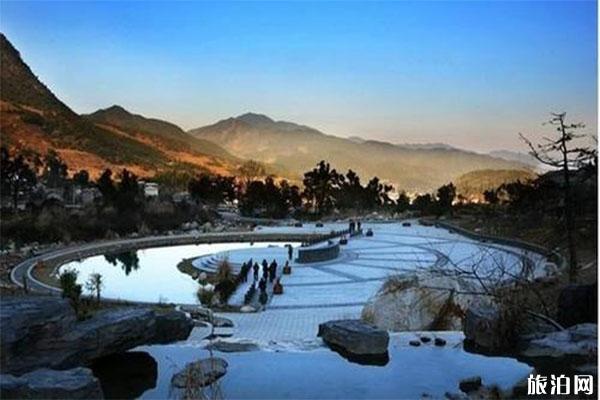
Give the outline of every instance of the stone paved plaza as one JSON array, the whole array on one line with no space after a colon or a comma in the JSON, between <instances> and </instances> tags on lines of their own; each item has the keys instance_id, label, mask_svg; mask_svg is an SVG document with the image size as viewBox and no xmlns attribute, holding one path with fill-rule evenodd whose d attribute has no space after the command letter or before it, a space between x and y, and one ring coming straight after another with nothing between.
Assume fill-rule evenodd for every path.
<instances>
[{"instance_id":1,"label":"stone paved plaza","mask_svg":"<svg viewBox=\"0 0 600 400\"><path fill-rule=\"evenodd\" d=\"M546 262L543 257L533 254L526 254L519 249L483 243L438 228L422 226L413 221L411 226L406 227L399 224L367 223L363 225L364 230L371 228L374 237L360 236L351 238L348 244L342 247L339 257L330 261L308 264L291 263L293 274L280 276L285 294L272 297L263 312L249 314L229 313L224 315L235 322L234 337L266 341L297 341L315 337L319 323L334 319L359 317L363 306L378 290L389 276L418 269L439 268L472 268L475 261L479 264L482 271L488 271L490 277L497 274L497 265L503 265L518 269L522 264L522 257L528 257L538 269ZM287 250L283 247L272 247L264 249L253 249L233 250L209 256L216 260L225 257L236 267L251 258L260 263L264 257L269 262L275 258L282 267L287 257ZM337 225L317 228L313 225L306 225L301 228L287 227L262 228L262 231L288 233L295 230L326 232L344 227ZM231 301L240 303L252 279L250 272L249 282L241 285Z\"/></svg>"}]
</instances>

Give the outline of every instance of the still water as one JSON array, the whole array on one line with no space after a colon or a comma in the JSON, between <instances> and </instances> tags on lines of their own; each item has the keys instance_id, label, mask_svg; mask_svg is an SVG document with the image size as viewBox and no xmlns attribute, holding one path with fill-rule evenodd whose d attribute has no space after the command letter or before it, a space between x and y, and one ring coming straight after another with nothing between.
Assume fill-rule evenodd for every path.
<instances>
[{"instance_id":1,"label":"still water","mask_svg":"<svg viewBox=\"0 0 600 400\"><path fill-rule=\"evenodd\" d=\"M473 376L480 376L485 385L497 385L506 391L531 372L531 367L514 359L501 357L490 357L466 352L459 343L440 348L432 345L417 347L408 346L406 336L396 337L392 336L390 344L389 361L385 366L363 365L350 362L324 346L308 351L286 351L280 352L263 350L238 353L226 353L214 352L214 356L225 359L228 364L228 372L219 382L219 389L223 399L322 399L420 399L425 393L434 398L443 398L446 392L458 392L458 381ZM119 379L102 379L106 372L95 368L95 374L100 377L106 397L140 397L144 399L173 398L178 396L170 388L171 377L189 362L208 357L208 351L194 344L184 342L180 344L153 346L144 346L136 349L135 358L145 358L136 369L136 362L127 362L127 352L123 356L123 363L128 365L127 371L120 374ZM137 378L138 387L130 387ZM110 362L112 371L116 363Z\"/></svg>"},{"instance_id":2,"label":"still water","mask_svg":"<svg viewBox=\"0 0 600 400\"><path fill-rule=\"evenodd\" d=\"M105 298L145 302L169 302L183 304L198 304L196 293L199 284L188 275L180 272L177 268L178 263L184 259L231 250L254 248L262 248L272 246L282 246L286 243L270 242L260 242L252 244L248 242L187 245L153 248L132 251L111 255L103 255L91 257L78 261L70 262L60 267L59 272L65 269L75 269L78 273L78 283L84 284L92 273L101 273L104 284L102 295Z\"/></svg>"}]
</instances>

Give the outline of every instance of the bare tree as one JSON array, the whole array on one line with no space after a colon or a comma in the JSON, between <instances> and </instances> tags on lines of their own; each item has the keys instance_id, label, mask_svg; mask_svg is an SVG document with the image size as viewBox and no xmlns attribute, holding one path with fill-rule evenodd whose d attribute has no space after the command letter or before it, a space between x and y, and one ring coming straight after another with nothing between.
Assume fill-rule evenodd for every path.
<instances>
[{"instance_id":1,"label":"bare tree","mask_svg":"<svg viewBox=\"0 0 600 400\"><path fill-rule=\"evenodd\" d=\"M249 160L242 164L239 168L239 174L244 178L246 186L252 181L262 177L266 176L267 174L266 170L263 164L254 160Z\"/></svg>"},{"instance_id":2,"label":"bare tree","mask_svg":"<svg viewBox=\"0 0 600 400\"><path fill-rule=\"evenodd\" d=\"M544 137L542 143L534 144L522 134L519 134L521 138L530 148L530 154L540 162L551 167L563 170L563 196L564 218L567 237L567 243L569 255L569 280L572 282L576 281L578 267L577 262L577 255L574 235L576 227L576 223L573 212L571 178L570 171L575 170L595 162L597 155L596 148L578 145L574 142L587 136L577 132L586 126L581 123L566 123L566 113L562 113L551 113L551 119L544 124L554 126L556 130L556 135L552 137Z\"/></svg>"},{"instance_id":3,"label":"bare tree","mask_svg":"<svg viewBox=\"0 0 600 400\"><path fill-rule=\"evenodd\" d=\"M86 282L86 288L90 293L95 294L97 303L100 303L101 296L101 292L104 285L102 275L98 273L91 274Z\"/></svg>"}]
</instances>

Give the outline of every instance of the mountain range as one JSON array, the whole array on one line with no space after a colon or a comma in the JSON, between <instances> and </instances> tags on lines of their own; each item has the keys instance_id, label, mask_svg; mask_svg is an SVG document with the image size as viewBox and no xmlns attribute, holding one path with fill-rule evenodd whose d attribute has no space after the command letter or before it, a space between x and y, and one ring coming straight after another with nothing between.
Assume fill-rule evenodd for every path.
<instances>
[{"instance_id":1,"label":"mountain range","mask_svg":"<svg viewBox=\"0 0 600 400\"><path fill-rule=\"evenodd\" d=\"M364 178L377 176L405 190L412 191L428 191L450 182L464 174L476 170L505 170L509 169L526 170L531 168L523 163L454 148L446 145L400 145L354 137L346 138L328 135L313 128L284 121L276 121L264 115L252 113L247 113L237 117L225 119L212 125L190 130L189 133L198 138L218 143L231 153L242 158L252 158L268 164L276 164L296 173L309 170L320 160L326 160L340 171L353 170Z\"/></svg>"},{"instance_id":2,"label":"mountain range","mask_svg":"<svg viewBox=\"0 0 600 400\"><path fill-rule=\"evenodd\" d=\"M120 107L115 106L87 115L78 115L59 99L37 78L5 36L0 34L0 139L2 144L14 149L24 149L34 151L43 155L50 149L56 150L72 170L86 169L94 176L106 168L118 169L127 168L142 176L152 176L157 172L178 165L220 173L234 173L241 161L216 144L194 138L173 124L132 114Z\"/></svg>"},{"instance_id":3,"label":"mountain range","mask_svg":"<svg viewBox=\"0 0 600 400\"><path fill-rule=\"evenodd\" d=\"M134 114L119 106L114 106L84 115L77 114L58 98L37 78L5 36L0 33L0 140L2 145L15 149L29 150L43 154L50 149L55 149L67 163L71 171L86 169L95 177L105 168L117 169L127 168L141 176L148 177L165 170L180 168L230 175L235 173L245 160L252 159L264 163L269 173L297 181L302 179L302 173L312 168L321 160L328 160L338 171L355 170L365 181L372 176L378 176L402 189L410 191L430 191L467 173L476 170L527 170L532 167L521 160L514 160L457 149L444 144L395 144L356 137L348 138L336 137L307 126L285 121L276 121L259 113L249 113L219 121L214 124L186 131L169 122Z\"/></svg>"}]
</instances>

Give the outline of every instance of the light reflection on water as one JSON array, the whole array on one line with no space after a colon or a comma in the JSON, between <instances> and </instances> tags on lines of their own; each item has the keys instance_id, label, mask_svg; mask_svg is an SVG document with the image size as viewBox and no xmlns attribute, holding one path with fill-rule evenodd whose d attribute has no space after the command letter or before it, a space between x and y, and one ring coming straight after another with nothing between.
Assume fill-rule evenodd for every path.
<instances>
[{"instance_id":1,"label":"light reflection on water","mask_svg":"<svg viewBox=\"0 0 600 400\"><path fill-rule=\"evenodd\" d=\"M186 304L198 304L196 293L199 284L188 275L180 272L177 268L177 264L183 259L230 250L267 247L275 245L282 246L286 243L266 242L257 242L252 245L248 242L188 245L154 248L124 252L119 254L94 256L80 261L71 262L62 266L59 271L68 268L78 271L78 282L84 285L91 273L101 273L104 285L101 295L105 298L145 302L168 302Z\"/></svg>"},{"instance_id":2,"label":"light reflection on water","mask_svg":"<svg viewBox=\"0 0 600 400\"><path fill-rule=\"evenodd\" d=\"M485 385L497 385L506 391L531 372L531 367L514 359L501 357L491 357L465 352L461 345L444 347L422 346L417 348L399 343L400 339L392 337L390 344L390 362L384 366L361 365L349 362L336 353L324 347L316 350L291 352L257 351L238 353L225 353L215 352L214 356L224 358L228 363L228 372L220 381L220 390L226 399L261 399L276 398L311 399L315 398L364 399L419 399L425 392L434 398L443 398L446 392L458 392L458 381L473 376L481 376ZM144 392L141 398L152 399L169 397L171 377L189 362L208 357L209 351L183 343L174 345L144 346L135 350L148 352L158 363L158 376L155 387Z\"/></svg>"}]
</instances>

